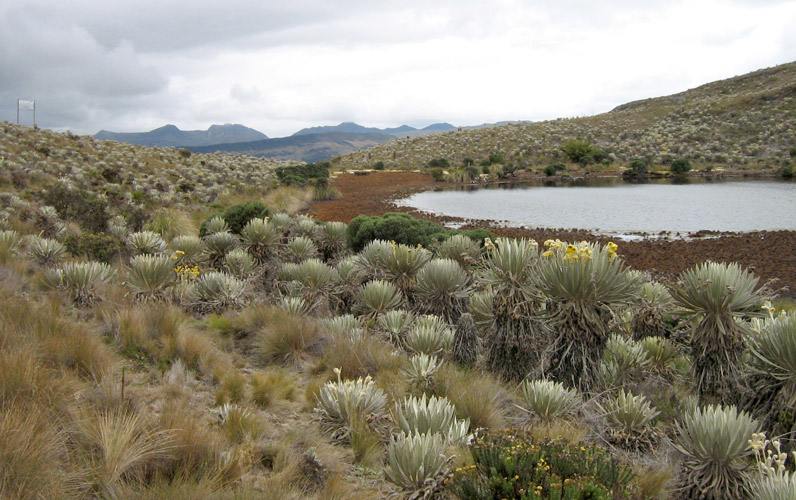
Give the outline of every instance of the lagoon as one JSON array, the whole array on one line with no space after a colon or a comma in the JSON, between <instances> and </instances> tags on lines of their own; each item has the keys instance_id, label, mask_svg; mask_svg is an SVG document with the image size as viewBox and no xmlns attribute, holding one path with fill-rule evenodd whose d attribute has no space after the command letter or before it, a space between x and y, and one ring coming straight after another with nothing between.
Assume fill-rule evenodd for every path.
<instances>
[{"instance_id":1,"label":"lagoon","mask_svg":"<svg viewBox=\"0 0 796 500\"><path fill-rule=\"evenodd\" d=\"M796 230L796 182L779 180L721 180L694 178L679 180L653 180L642 183L627 182L617 178L599 178L560 183L528 183L468 186L420 192L396 203L436 214L468 219L497 221L509 226L584 229L612 234L639 233L719 231Z\"/></svg>"}]
</instances>

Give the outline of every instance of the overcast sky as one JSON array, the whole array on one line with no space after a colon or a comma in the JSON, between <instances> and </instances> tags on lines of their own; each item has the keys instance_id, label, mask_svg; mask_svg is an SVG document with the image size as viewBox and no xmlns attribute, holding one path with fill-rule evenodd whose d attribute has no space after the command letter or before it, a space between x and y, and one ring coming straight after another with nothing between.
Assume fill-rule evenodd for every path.
<instances>
[{"instance_id":1,"label":"overcast sky","mask_svg":"<svg viewBox=\"0 0 796 500\"><path fill-rule=\"evenodd\" d=\"M167 0L0 0L0 120L16 121L16 98L36 100L36 120L41 127L92 135L101 129L124 132L145 131L170 123L184 129L205 129L213 123L242 123L274 137L287 136L303 127L352 121L369 126L425 125L445 121L460 126L507 120L538 120L600 113L631 100L674 93L712 81L796 60L796 1L738 0L690 0L679 2L635 0L541 0L537 1L475 0L282 0L171 1ZM21 122L31 123L24 111Z\"/></svg>"}]
</instances>

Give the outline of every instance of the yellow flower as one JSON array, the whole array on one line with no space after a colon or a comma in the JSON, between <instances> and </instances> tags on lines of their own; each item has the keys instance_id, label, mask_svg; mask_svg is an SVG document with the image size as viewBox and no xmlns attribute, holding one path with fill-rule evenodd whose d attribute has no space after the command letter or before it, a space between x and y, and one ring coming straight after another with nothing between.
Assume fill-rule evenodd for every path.
<instances>
[{"instance_id":1,"label":"yellow flower","mask_svg":"<svg viewBox=\"0 0 796 500\"><path fill-rule=\"evenodd\" d=\"M618 247L614 242L609 242L607 245L607 246L609 253L614 253L617 251Z\"/></svg>"},{"instance_id":2,"label":"yellow flower","mask_svg":"<svg viewBox=\"0 0 796 500\"><path fill-rule=\"evenodd\" d=\"M181 250L176 250L174 255L181 256L185 255L185 252Z\"/></svg>"},{"instance_id":3,"label":"yellow flower","mask_svg":"<svg viewBox=\"0 0 796 500\"><path fill-rule=\"evenodd\" d=\"M552 250L548 250L542 253L543 258L544 257L550 257L554 256L554 251Z\"/></svg>"}]
</instances>

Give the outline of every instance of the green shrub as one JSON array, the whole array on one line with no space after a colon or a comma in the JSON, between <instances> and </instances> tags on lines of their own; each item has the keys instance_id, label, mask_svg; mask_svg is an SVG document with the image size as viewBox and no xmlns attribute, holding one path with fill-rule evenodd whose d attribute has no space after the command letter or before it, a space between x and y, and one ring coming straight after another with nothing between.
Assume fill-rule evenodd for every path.
<instances>
[{"instance_id":1,"label":"green shrub","mask_svg":"<svg viewBox=\"0 0 796 500\"><path fill-rule=\"evenodd\" d=\"M560 163L554 163L547 166L543 169L543 173L547 176L551 176L555 175L559 171L565 170L565 164L558 162Z\"/></svg>"},{"instance_id":2,"label":"green shrub","mask_svg":"<svg viewBox=\"0 0 796 500\"><path fill-rule=\"evenodd\" d=\"M329 169L332 165L328 162L321 163L281 167L274 170L281 184L288 185L304 186L312 179L328 179L329 175Z\"/></svg>"},{"instance_id":3,"label":"green shrub","mask_svg":"<svg viewBox=\"0 0 796 500\"><path fill-rule=\"evenodd\" d=\"M76 257L86 257L90 259L105 263L109 263L125 248L125 244L117 238L111 235L102 232L98 233L92 233L86 232L79 234L71 234L64 239L64 244L69 252Z\"/></svg>"},{"instance_id":4,"label":"green shrub","mask_svg":"<svg viewBox=\"0 0 796 500\"><path fill-rule=\"evenodd\" d=\"M450 164L448 160L444 158L435 158L427 162L426 166L430 168L434 167L435 168L449 168Z\"/></svg>"},{"instance_id":5,"label":"green shrub","mask_svg":"<svg viewBox=\"0 0 796 500\"><path fill-rule=\"evenodd\" d=\"M445 175L442 169L436 168L430 172L435 182L441 182L445 180Z\"/></svg>"},{"instance_id":6,"label":"green shrub","mask_svg":"<svg viewBox=\"0 0 796 500\"><path fill-rule=\"evenodd\" d=\"M420 219L416 219L405 213L387 213L382 216L369 216L361 215L356 217L349 223L346 234L348 245L356 252L362 250L367 243L376 239L380 239L413 246L417 245L430 246L432 234L444 232L444 228L436 223Z\"/></svg>"},{"instance_id":7,"label":"green shrub","mask_svg":"<svg viewBox=\"0 0 796 500\"><path fill-rule=\"evenodd\" d=\"M682 174L687 172L691 170L691 165L689 160L684 158L679 158L673 160L670 165L670 172L677 174Z\"/></svg>"},{"instance_id":8,"label":"green shrub","mask_svg":"<svg viewBox=\"0 0 796 500\"><path fill-rule=\"evenodd\" d=\"M610 161L607 153L599 148L593 145L588 140L569 140L562 144L561 149L568 158L573 162L584 166L595 163L602 163Z\"/></svg>"},{"instance_id":9,"label":"green shrub","mask_svg":"<svg viewBox=\"0 0 796 500\"><path fill-rule=\"evenodd\" d=\"M235 234L240 234L243 229L250 220L257 218L261 219L266 217L270 214L270 210L263 203L251 201L229 207L223 214L217 214L206 219L202 224L200 228L200 237L204 237L208 231L207 225L210 220L217 216L221 217L229 227L230 231Z\"/></svg>"},{"instance_id":10,"label":"green shrub","mask_svg":"<svg viewBox=\"0 0 796 500\"><path fill-rule=\"evenodd\" d=\"M62 183L58 183L49 187L42 196L43 203L53 206L61 217L77 222L86 230L97 233L105 230L110 217L107 211L108 203L93 192L70 187Z\"/></svg>"},{"instance_id":11,"label":"green shrub","mask_svg":"<svg viewBox=\"0 0 796 500\"><path fill-rule=\"evenodd\" d=\"M385 165L383 161L378 161L373 165L373 169L378 170L383 170L385 169Z\"/></svg>"},{"instance_id":12,"label":"green shrub","mask_svg":"<svg viewBox=\"0 0 796 500\"><path fill-rule=\"evenodd\" d=\"M475 161L473 158L467 157L463 159L462 164L462 165L466 167L475 165ZM796 150L796 148L793 149Z\"/></svg>"},{"instance_id":13,"label":"green shrub","mask_svg":"<svg viewBox=\"0 0 796 500\"><path fill-rule=\"evenodd\" d=\"M490 165L496 164L500 164L504 163L505 159L503 154L495 152L496 153L491 153L488 158L488 161Z\"/></svg>"},{"instance_id":14,"label":"green shrub","mask_svg":"<svg viewBox=\"0 0 796 500\"><path fill-rule=\"evenodd\" d=\"M513 429L508 429L489 433L478 439L471 445L470 450L474 463L469 466L457 468L454 472L449 489L457 498L478 500L505 499L622 499L637 498L632 473L625 465L612 458L609 453L600 447L571 445L559 440L547 441L536 441L529 434Z\"/></svg>"}]
</instances>

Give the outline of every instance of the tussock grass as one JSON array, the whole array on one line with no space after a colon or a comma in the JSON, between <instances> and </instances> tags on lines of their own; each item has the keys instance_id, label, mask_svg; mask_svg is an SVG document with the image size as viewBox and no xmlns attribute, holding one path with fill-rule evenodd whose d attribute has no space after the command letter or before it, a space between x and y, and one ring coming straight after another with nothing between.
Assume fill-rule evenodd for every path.
<instances>
[{"instance_id":1,"label":"tussock grass","mask_svg":"<svg viewBox=\"0 0 796 500\"><path fill-rule=\"evenodd\" d=\"M0 498L11 500L50 498L65 498L73 487L72 483L76 476L68 471L66 436L56 425L49 415L35 405L12 401L3 404L0 413L0 488Z\"/></svg>"},{"instance_id":2,"label":"tussock grass","mask_svg":"<svg viewBox=\"0 0 796 500\"><path fill-rule=\"evenodd\" d=\"M315 372L330 371L336 368L340 369L342 379L352 379L369 375L375 376L382 371L397 371L406 366L406 358L402 355L390 344L375 337L363 335L353 338L347 333L332 335L325 345L320 359L315 366Z\"/></svg>"},{"instance_id":3,"label":"tussock grass","mask_svg":"<svg viewBox=\"0 0 796 500\"><path fill-rule=\"evenodd\" d=\"M295 374L290 373L288 370L274 366L268 368L262 372L253 374L250 380L251 388L251 398L252 402L262 409L266 409L284 400L292 400L296 398L297 390L295 383Z\"/></svg>"},{"instance_id":4,"label":"tussock grass","mask_svg":"<svg viewBox=\"0 0 796 500\"><path fill-rule=\"evenodd\" d=\"M506 425L506 408L507 395L503 386L497 378L487 372L464 371L450 365L445 365L437 373L432 391L438 396L445 397L456 407L457 418L470 420L471 429L484 428L499 428Z\"/></svg>"},{"instance_id":5,"label":"tussock grass","mask_svg":"<svg viewBox=\"0 0 796 500\"><path fill-rule=\"evenodd\" d=\"M297 366L308 356L319 353L325 337L325 331L318 321L312 318L294 315L274 307L270 312L271 320L257 335L254 340L254 344L261 359L267 363L278 363Z\"/></svg>"}]
</instances>

